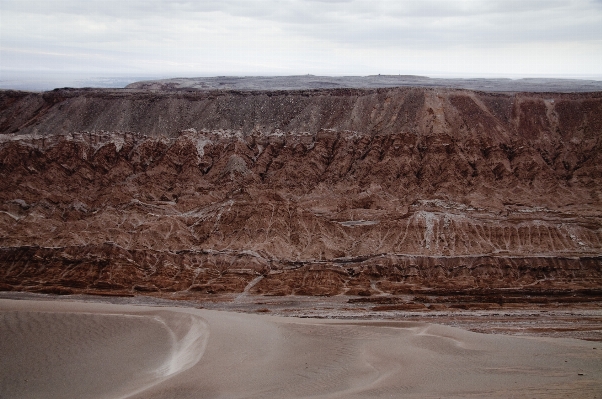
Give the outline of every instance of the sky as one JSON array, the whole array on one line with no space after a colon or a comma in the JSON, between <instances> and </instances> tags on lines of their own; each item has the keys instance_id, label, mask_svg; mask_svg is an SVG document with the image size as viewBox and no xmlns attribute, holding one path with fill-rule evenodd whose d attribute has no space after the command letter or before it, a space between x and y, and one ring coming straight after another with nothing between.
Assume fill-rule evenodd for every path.
<instances>
[{"instance_id":1,"label":"sky","mask_svg":"<svg viewBox=\"0 0 602 399\"><path fill-rule=\"evenodd\" d=\"M79 79L98 82L146 77L167 77L287 75L334 75L414 74L435 77L569 77L602 79L602 0L424 0L420 1L352 0L218 0L194 1L172 0L0 0L0 82L58 79Z\"/></svg>"}]
</instances>

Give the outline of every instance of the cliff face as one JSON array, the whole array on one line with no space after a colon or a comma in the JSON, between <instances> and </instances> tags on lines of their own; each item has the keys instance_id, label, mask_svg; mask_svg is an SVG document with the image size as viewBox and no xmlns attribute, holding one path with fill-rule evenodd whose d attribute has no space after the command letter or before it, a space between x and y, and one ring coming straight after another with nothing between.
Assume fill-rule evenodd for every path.
<instances>
[{"instance_id":1,"label":"cliff face","mask_svg":"<svg viewBox=\"0 0 602 399\"><path fill-rule=\"evenodd\" d=\"M137 291L203 293L248 291L263 294L361 294L522 289L526 292L594 291L602 286L602 94L490 94L454 89L399 89L278 92L194 92L152 93L140 91L61 90L40 94L2 92L0 100L0 289L127 294Z\"/></svg>"}]
</instances>

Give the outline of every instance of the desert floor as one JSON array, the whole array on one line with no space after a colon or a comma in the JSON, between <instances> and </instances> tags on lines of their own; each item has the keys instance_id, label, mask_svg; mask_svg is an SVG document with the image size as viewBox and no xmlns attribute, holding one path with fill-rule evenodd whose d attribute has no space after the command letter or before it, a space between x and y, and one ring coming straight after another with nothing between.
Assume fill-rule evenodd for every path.
<instances>
[{"instance_id":1,"label":"desert floor","mask_svg":"<svg viewBox=\"0 0 602 399\"><path fill-rule=\"evenodd\" d=\"M340 398L392 397L397 398L602 398L602 345L598 342L566 338L534 337L485 334L419 321L297 318L183 307L148 306L70 301L0 299L0 398L285 398L289 397Z\"/></svg>"}]
</instances>

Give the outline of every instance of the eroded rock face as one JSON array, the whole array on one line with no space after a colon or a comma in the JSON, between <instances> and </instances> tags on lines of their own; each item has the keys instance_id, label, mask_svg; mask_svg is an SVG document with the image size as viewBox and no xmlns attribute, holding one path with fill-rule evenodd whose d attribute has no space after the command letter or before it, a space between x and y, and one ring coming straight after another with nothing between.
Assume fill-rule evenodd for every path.
<instances>
[{"instance_id":1,"label":"eroded rock face","mask_svg":"<svg viewBox=\"0 0 602 399\"><path fill-rule=\"evenodd\" d=\"M130 91L73 90L36 94L2 92L0 102L0 214L0 289L125 294L175 292L197 293L244 292L272 295L304 294L319 295L522 289L540 292L597 290L602 284L602 147L602 94L493 94L441 89L386 89L267 92L154 93Z\"/></svg>"}]
</instances>

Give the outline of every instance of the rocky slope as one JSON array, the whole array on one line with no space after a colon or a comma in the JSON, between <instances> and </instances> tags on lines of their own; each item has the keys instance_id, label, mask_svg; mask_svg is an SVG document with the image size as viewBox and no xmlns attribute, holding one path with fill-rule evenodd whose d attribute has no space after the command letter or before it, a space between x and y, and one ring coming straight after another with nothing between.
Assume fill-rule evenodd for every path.
<instances>
[{"instance_id":1,"label":"rocky slope","mask_svg":"<svg viewBox=\"0 0 602 399\"><path fill-rule=\"evenodd\" d=\"M0 92L0 289L66 293L78 292L128 295L138 292L191 296L214 293L362 295L418 293L459 294L522 292L528 295L575 293L600 296L602 284L602 93L572 94L544 93L497 94L450 89L400 88L395 89L264 92L148 92L136 90L57 90L45 93Z\"/></svg>"}]
</instances>

